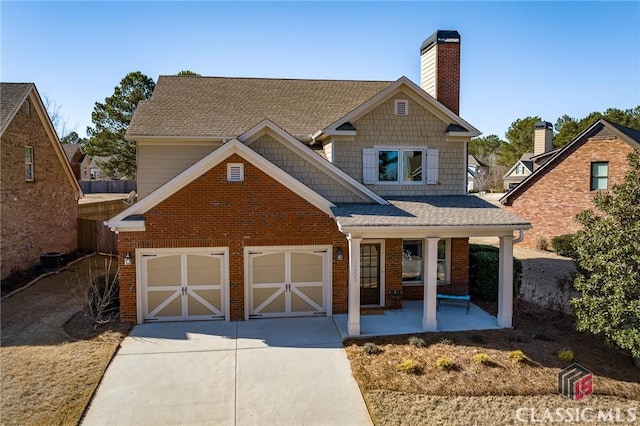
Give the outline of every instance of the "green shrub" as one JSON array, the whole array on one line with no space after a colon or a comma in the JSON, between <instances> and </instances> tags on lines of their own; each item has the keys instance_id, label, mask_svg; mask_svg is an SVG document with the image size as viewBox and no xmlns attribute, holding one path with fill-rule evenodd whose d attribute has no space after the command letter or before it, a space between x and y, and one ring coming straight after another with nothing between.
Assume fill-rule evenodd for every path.
<instances>
[{"instance_id":1,"label":"green shrub","mask_svg":"<svg viewBox=\"0 0 640 426\"><path fill-rule=\"evenodd\" d=\"M499 248L488 245L482 245L470 244L470 265L469 263L470 292L474 296L487 301L498 301L499 256ZM522 264L520 260L514 258L513 263L514 279L513 277L514 293L514 298L518 295L519 289L522 279Z\"/></svg>"},{"instance_id":2,"label":"green shrub","mask_svg":"<svg viewBox=\"0 0 640 426\"><path fill-rule=\"evenodd\" d=\"M408 339L408 343L413 346L418 348L422 348L425 347L425 340L416 336L412 336Z\"/></svg>"},{"instance_id":3,"label":"green shrub","mask_svg":"<svg viewBox=\"0 0 640 426\"><path fill-rule=\"evenodd\" d=\"M372 342L368 342L364 344L363 349L364 352L369 355L374 355L378 354L382 351L380 347L376 344Z\"/></svg>"},{"instance_id":4,"label":"green shrub","mask_svg":"<svg viewBox=\"0 0 640 426\"><path fill-rule=\"evenodd\" d=\"M402 362L396 366L396 368L403 372L410 374L415 374L419 372L420 368L414 361L410 359L407 359Z\"/></svg>"},{"instance_id":5,"label":"green shrub","mask_svg":"<svg viewBox=\"0 0 640 426\"><path fill-rule=\"evenodd\" d=\"M523 362L525 360L525 356L523 352L520 350L516 350L509 352L509 354L508 355L512 362L517 363Z\"/></svg>"},{"instance_id":6,"label":"green shrub","mask_svg":"<svg viewBox=\"0 0 640 426\"><path fill-rule=\"evenodd\" d=\"M577 259L577 254L575 248L575 238L574 234L565 234L554 237L551 241L551 244L555 253L561 256L569 257L573 259Z\"/></svg>"},{"instance_id":7,"label":"green shrub","mask_svg":"<svg viewBox=\"0 0 640 426\"><path fill-rule=\"evenodd\" d=\"M473 361L479 364L485 364L489 362L489 356L485 353L478 353L473 356Z\"/></svg>"},{"instance_id":8,"label":"green shrub","mask_svg":"<svg viewBox=\"0 0 640 426\"><path fill-rule=\"evenodd\" d=\"M439 358L436 362L436 367L439 369L443 370L448 371L454 368L454 364L451 358L445 355Z\"/></svg>"},{"instance_id":9,"label":"green shrub","mask_svg":"<svg viewBox=\"0 0 640 426\"><path fill-rule=\"evenodd\" d=\"M454 340L443 336L439 339L439 343L442 344L451 346L455 345L455 344Z\"/></svg>"},{"instance_id":10,"label":"green shrub","mask_svg":"<svg viewBox=\"0 0 640 426\"><path fill-rule=\"evenodd\" d=\"M574 353L569 349L561 349L558 353L558 358L560 361L567 362L572 362L574 359Z\"/></svg>"}]
</instances>

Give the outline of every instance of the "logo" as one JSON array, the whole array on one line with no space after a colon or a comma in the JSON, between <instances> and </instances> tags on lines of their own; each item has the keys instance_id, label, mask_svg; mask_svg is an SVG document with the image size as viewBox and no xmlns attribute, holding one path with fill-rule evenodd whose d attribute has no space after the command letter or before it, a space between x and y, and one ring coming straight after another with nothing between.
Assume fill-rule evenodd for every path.
<instances>
[{"instance_id":1,"label":"logo","mask_svg":"<svg viewBox=\"0 0 640 426\"><path fill-rule=\"evenodd\" d=\"M564 396L575 401L579 401L592 394L593 390L593 377L591 372L575 362L574 364L562 370L558 375L558 392Z\"/></svg>"}]
</instances>

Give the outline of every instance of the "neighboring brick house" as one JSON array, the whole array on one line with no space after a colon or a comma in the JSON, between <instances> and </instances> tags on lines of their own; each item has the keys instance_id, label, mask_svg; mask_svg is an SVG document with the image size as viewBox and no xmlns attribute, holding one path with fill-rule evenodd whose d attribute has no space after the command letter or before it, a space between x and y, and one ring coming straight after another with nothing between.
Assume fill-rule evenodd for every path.
<instances>
[{"instance_id":1,"label":"neighboring brick house","mask_svg":"<svg viewBox=\"0 0 640 426\"><path fill-rule=\"evenodd\" d=\"M34 84L30 83L0 83L0 145L2 153L0 191L1 195L1 275L4 280L12 271L26 269L38 263L41 255L48 252L69 253L77 248L77 201L82 194L45 108Z\"/></svg>"},{"instance_id":2,"label":"neighboring brick house","mask_svg":"<svg viewBox=\"0 0 640 426\"><path fill-rule=\"evenodd\" d=\"M627 156L633 149L640 148L640 132L603 119L595 123L562 148L556 151L553 156L510 192L504 195L500 201L509 210L524 218L533 225L532 231L528 232L523 242L526 246L535 246L538 239L543 238L548 241L555 236L577 232L581 228L574 218L579 212L593 208L592 200L597 191L609 191L614 184L622 183L629 168Z\"/></svg>"},{"instance_id":3,"label":"neighboring brick house","mask_svg":"<svg viewBox=\"0 0 640 426\"><path fill-rule=\"evenodd\" d=\"M132 322L220 318L225 320L348 313L348 334L360 334L360 307L397 308L403 305L397 294L424 301L423 329L437 330L436 293L467 293L469 280L469 236L501 237L501 277L497 324L510 328L512 319L512 248L514 231L528 230L529 223L476 197L467 195L467 142L480 133L458 115L460 38L458 32L438 31L421 46L422 88L404 77L394 81L346 81L160 76L151 99L139 103L126 136L137 143L139 201L107 223L119 235L121 318Z\"/></svg>"},{"instance_id":4,"label":"neighboring brick house","mask_svg":"<svg viewBox=\"0 0 640 426\"><path fill-rule=\"evenodd\" d=\"M89 156L82 152L81 145L75 144L63 143L62 145L66 156L70 164L74 174L77 180L90 180L90 166L92 162L91 158Z\"/></svg>"}]
</instances>

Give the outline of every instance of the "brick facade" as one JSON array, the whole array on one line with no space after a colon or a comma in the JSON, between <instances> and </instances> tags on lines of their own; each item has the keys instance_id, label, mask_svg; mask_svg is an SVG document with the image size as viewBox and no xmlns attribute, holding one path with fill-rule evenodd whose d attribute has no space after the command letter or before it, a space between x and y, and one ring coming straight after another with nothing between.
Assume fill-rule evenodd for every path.
<instances>
[{"instance_id":1,"label":"brick facade","mask_svg":"<svg viewBox=\"0 0 640 426\"><path fill-rule=\"evenodd\" d=\"M334 220L283 185L237 155L233 155L149 211L145 214L146 232L128 232L119 234L119 252L134 254L136 248L222 247L229 247L229 287L231 320L244 320L244 246L324 245L333 245L332 263L332 307L334 313L347 313L348 287L348 260L346 255L341 261L336 260L335 253L338 247L348 254L348 244L344 235L339 232ZM122 255L120 261L121 279L120 284L121 320L136 322L136 284L135 267L124 267ZM227 163L244 163L245 181L240 183L227 183Z\"/></svg>"},{"instance_id":2,"label":"brick facade","mask_svg":"<svg viewBox=\"0 0 640 426\"><path fill-rule=\"evenodd\" d=\"M576 148L564 154L556 165L527 186L522 193L518 194L506 208L533 224L533 228L525 233L525 238L521 244L533 248L539 238L544 238L550 241L555 236L577 232L581 226L575 221L575 216L580 212L593 207L592 200L596 192L590 190L591 180L591 162L609 162L608 189L612 188L613 184L622 182L629 167L626 156L633 150L628 143L614 136L598 135L578 144Z\"/></svg>"},{"instance_id":3,"label":"brick facade","mask_svg":"<svg viewBox=\"0 0 640 426\"><path fill-rule=\"evenodd\" d=\"M37 265L42 254L49 252L69 253L77 248L77 195L55 151L43 123L36 108L31 103L29 115L25 107L21 107L1 137L0 143L2 152L1 165L0 201L2 222L1 233L1 278L6 278L13 270L22 270ZM32 183L25 180L25 146L33 146L33 156L35 179Z\"/></svg>"},{"instance_id":4,"label":"brick facade","mask_svg":"<svg viewBox=\"0 0 640 426\"><path fill-rule=\"evenodd\" d=\"M440 43L436 44L437 54L437 100L457 115L459 115L460 67L460 43Z\"/></svg>"}]
</instances>

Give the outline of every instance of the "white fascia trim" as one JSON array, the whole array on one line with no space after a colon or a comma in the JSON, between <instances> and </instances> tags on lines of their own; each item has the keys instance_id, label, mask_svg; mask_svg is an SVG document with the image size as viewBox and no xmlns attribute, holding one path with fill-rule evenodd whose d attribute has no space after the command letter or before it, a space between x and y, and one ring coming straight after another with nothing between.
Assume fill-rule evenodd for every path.
<instances>
[{"instance_id":1,"label":"white fascia trim","mask_svg":"<svg viewBox=\"0 0 640 426\"><path fill-rule=\"evenodd\" d=\"M358 131L354 130L327 130L324 134L324 135L329 136L356 136Z\"/></svg>"},{"instance_id":2,"label":"white fascia trim","mask_svg":"<svg viewBox=\"0 0 640 426\"><path fill-rule=\"evenodd\" d=\"M119 221L115 221L111 220L106 222L107 226L109 227L111 231L118 232L144 232L146 229L145 222L144 220L138 221L125 221L123 220Z\"/></svg>"},{"instance_id":3,"label":"white fascia trim","mask_svg":"<svg viewBox=\"0 0 640 426\"><path fill-rule=\"evenodd\" d=\"M532 228L531 224L498 225L488 226L477 225L477 226L422 226L363 226L345 227L341 226L339 219L336 219L340 232L344 234L364 238L397 238L414 239L424 237L455 238L512 236L514 231L524 231Z\"/></svg>"},{"instance_id":4,"label":"white fascia trim","mask_svg":"<svg viewBox=\"0 0 640 426\"><path fill-rule=\"evenodd\" d=\"M134 139L138 145L145 146L168 146L166 145L175 146L200 145L209 145L214 146L224 144L225 139L213 138L204 138L200 139L188 138L155 138ZM226 140L230 140L234 138L227 138Z\"/></svg>"},{"instance_id":5,"label":"white fascia trim","mask_svg":"<svg viewBox=\"0 0 640 426\"><path fill-rule=\"evenodd\" d=\"M403 85L407 87L410 97L421 104L445 122L454 123L470 130L463 135L471 137L481 135L480 131L444 106L434 98L406 77L403 76L392 84L346 115L331 124L321 131L323 133L330 131L335 131L338 126L347 121L353 122L368 112L388 98Z\"/></svg>"},{"instance_id":6,"label":"white fascia trim","mask_svg":"<svg viewBox=\"0 0 640 426\"><path fill-rule=\"evenodd\" d=\"M250 129L242 135L237 138L249 145L265 133L270 135L294 152L312 164L316 165L318 168L341 184L346 188L362 198L383 205L389 204L386 200L378 195L330 162L317 155L310 149L270 120L265 119Z\"/></svg>"},{"instance_id":7,"label":"white fascia trim","mask_svg":"<svg viewBox=\"0 0 640 426\"><path fill-rule=\"evenodd\" d=\"M450 131L445 133L447 140L451 139L454 140L457 138L467 138L479 136L480 133L468 132Z\"/></svg>"},{"instance_id":8,"label":"white fascia trim","mask_svg":"<svg viewBox=\"0 0 640 426\"><path fill-rule=\"evenodd\" d=\"M237 139L234 139L214 151L141 200L106 222L108 227L112 228L123 223L125 218L132 215L143 214L171 196L232 155L237 154L256 166L269 175L333 218L331 208L336 206L326 199L249 148Z\"/></svg>"}]
</instances>

